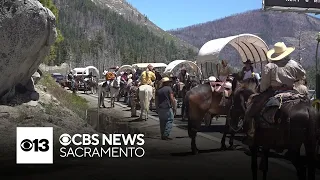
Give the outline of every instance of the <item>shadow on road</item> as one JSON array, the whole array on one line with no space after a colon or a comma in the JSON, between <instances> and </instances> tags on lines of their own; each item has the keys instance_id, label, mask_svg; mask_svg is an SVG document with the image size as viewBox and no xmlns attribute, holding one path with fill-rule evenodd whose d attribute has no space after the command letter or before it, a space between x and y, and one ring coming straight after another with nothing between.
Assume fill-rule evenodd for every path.
<instances>
[{"instance_id":1,"label":"shadow on road","mask_svg":"<svg viewBox=\"0 0 320 180\"><path fill-rule=\"evenodd\" d=\"M145 120L138 118L135 119L127 122L130 122L128 123L135 122L141 122L145 121Z\"/></svg>"},{"instance_id":2,"label":"shadow on road","mask_svg":"<svg viewBox=\"0 0 320 180\"><path fill-rule=\"evenodd\" d=\"M215 152L228 151L234 151L230 149L231 150L227 149L228 150L223 150L220 148L216 148L216 149L200 150L199 149L199 154L211 153ZM171 153L171 156L181 156L179 157L188 156L193 156L192 152L182 152L178 153Z\"/></svg>"}]
</instances>

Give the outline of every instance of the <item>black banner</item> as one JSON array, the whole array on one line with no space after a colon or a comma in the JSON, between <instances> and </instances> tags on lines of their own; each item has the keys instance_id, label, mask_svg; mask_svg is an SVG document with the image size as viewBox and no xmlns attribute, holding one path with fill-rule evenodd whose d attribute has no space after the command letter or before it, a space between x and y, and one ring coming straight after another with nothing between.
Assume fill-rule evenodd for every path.
<instances>
[{"instance_id":1,"label":"black banner","mask_svg":"<svg viewBox=\"0 0 320 180\"><path fill-rule=\"evenodd\" d=\"M289 7L306 8L315 8L320 9L320 0L264 0L265 4L264 6L267 7L277 6L284 7Z\"/></svg>"}]
</instances>

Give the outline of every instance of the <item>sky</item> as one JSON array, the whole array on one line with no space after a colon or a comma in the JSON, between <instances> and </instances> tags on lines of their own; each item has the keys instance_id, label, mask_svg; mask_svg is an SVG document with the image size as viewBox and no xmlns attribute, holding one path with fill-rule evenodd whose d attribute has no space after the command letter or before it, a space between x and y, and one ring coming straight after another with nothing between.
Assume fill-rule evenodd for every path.
<instances>
[{"instance_id":1,"label":"sky","mask_svg":"<svg viewBox=\"0 0 320 180\"><path fill-rule=\"evenodd\" d=\"M188 26L209 21L211 21L229 16L235 14L244 12L250 10L258 9L262 9L262 0L126 0L143 14L147 15L148 18L154 23L161 28L165 30L169 30Z\"/></svg>"}]
</instances>

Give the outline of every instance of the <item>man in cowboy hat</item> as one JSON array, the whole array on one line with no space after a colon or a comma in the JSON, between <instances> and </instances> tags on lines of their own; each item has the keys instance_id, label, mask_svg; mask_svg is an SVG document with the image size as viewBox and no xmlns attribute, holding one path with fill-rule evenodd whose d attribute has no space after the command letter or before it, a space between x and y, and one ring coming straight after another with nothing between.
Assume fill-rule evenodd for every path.
<instances>
[{"instance_id":1,"label":"man in cowboy hat","mask_svg":"<svg viewBox=\"0 0 320 180\"><path fill-rule=\"evenodd\" d=\"M241 72L242 74L241 73L242 80L245 80L254 76L258 81L260 78L260 77L256 69L252 66L253 62L249 59L245 62L244 61L244 65L245 65L242 70Z\"/></svg>"},{"instance_id":2,"label":"man in cowboy hat","mask_svg":"<svg viewBox=\"0 0 320 180\"><path fill-rule=\"evenodd\" d=\"M268 60L269 58L271 62L266 65L263 70L261 79L260 90L261 93L253 98L246 111L245 116L245 127L247 131L247 143L251 145L255 130L254 127L254 121L253 117L259 113L262 109L267 100L274 95L276 91L280 91L293 90L295 82L305 78L306 72L300 64L290 58L289 55L296 49L293 47L287 47L283 42L279 42L274 45L274 48L268 51L267 54Z\"/></svg>"},{"instance_id":3,"label":"man in cowboy hat","mask_svg":"<svg viewBox=\"0 0 320 180\"><path fill-rule=\"evenodd\" d=\"M165 78L162 78L160 87L157 91L156 95L158 100L157 99L157 104L156 104L160 122L160 126L161 138L164 140L172 140L169 137L172 126L173 121L175 112L176 110L176 103L171 85L171 79L167 77L163 77Z\"/></svg>"},{"instance_id":4,"label":"man in cowboy hat","mask_svg":"<svg viewBox=\"0 0 320 180\"><path fill-rule=\"evenodd\" d=\"M190 79L189 74L188 74L186 69L184 66L180 71L180 73L179 73L177 78L179 79L179 82L181 82L185 84L187 84L187 83Z\"/></svg>"}]
</instances>

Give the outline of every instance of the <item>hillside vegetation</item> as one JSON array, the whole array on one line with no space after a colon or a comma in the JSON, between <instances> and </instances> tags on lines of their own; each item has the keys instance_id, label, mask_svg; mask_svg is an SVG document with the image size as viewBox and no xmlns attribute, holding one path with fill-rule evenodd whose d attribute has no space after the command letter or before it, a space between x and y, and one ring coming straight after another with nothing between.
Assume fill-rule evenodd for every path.
<instances>
[{"instance_id":1,"label":"hillside vegetation","mask_svg":"<svg viewBox=\"0 0 320 180\"><path fill-rule=\"evenodd\" d=\"M299 38L301 39L300 44L300 49L306 49L301 51L302 63L306 66L310 66L314 64L317 40L316 42L317 33L320 31L320 19L304 14L290 13L288 12L284 13L271 11L267 12L260 10L254 10L247 12L208 22L187 27L169 31L169 32L199 48L205 43L210 40L245 33L255 34L262 38L271 48L275 42L281 41L285 42L288 46L295 46L297 50L293 53L293 57L297 59L299 58ZM231 61L239 61L236 59L231 59Z\"/></svg>"},{"instance_id":2,"label":"hillside vegetation","mask_svg":"<svg viewBox=\"0 0 320 180\"><path fill-rule=\"evenodd\" d=\"M287 46L293 46L297 48L291 56L297 60L301 60L302 65L307 69L310 85L313 89L315 82L315 59L317 40L316 42L317 35L320 30L320 19L304 14L285 12L277 12L271 11L267 12L260 10L254 10L243 13L237 14L224 18L204 23L169 31L169 32L178 37L199 48L205 43L210 40L245 33L249 33L257 35L263 39L269 46L271 49L275 43L280 41L285 42ZM241 66L240 58L234 48L228 45L221 53L221 58L227 59L232 66Z\"/></svg>"},{"instance_id":3,"label":"hillside vegetation","mask_svg":"<svg viewBox=\"0 0 320 180\"><path fill-rule=\"evenodd\" d=\"M179 46L173 39L169 40L165 37L161 37L145 27L134 22L127 20L126 18L110 8L104 8L100 5L88 0L79 0L75 1L65 0L54 0L54 4L58 7L59 15L58 27L64 37L64 41L61 42L57 50L57 55L52 64L60 64L63 62L72 62L72 66L82 66L93 65L101 69L115 65L126 64L131 64L139 62L169 62L176 59L186 59L193 58L196 54L194 50L190 48Z\"/></svg>"}]
</instances>

